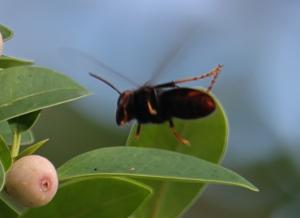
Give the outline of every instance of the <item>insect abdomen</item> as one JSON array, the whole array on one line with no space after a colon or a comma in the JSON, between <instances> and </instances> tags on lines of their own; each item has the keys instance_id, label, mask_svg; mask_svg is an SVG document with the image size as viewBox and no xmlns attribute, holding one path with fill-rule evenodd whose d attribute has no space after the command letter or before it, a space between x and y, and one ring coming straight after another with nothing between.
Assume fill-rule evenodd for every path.
<instances>
[{"instance_id":1,"label":"insect abdomen","mask_svg":"<svg viewBox=\"0 0 300 218\"><path fill-rule=\"evenodd\" d=\"M178 89L173 89L160 93L160 104L164 110L164 114L168 115L171 117L175 117L185 119L191 119L204 117L212 113L215 109L215 103L212 97L205 92L200 90L187 88L176 88Z\"/></svg>"}]
</instances>

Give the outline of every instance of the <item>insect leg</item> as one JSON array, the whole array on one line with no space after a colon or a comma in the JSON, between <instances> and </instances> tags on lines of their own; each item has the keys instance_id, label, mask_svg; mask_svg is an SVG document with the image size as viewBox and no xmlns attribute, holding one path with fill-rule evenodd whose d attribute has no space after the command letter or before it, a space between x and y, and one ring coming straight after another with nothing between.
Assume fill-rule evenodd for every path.
<instances>
[{"instance_id":1,"label":"insect leg","mask_svg":"<svg viewBox=\"0 0 300 218\"><path fill-rule=\"evenodd\" d=\"M157 110L152 107L150 100L148 100L147 103L148 110L151 115L157 115Z\"/></svg>"},{"instance_id":2,"label":"insect leg","mask_svg":"<svg viewBox=\"0 0 300 218\"><path fill-rule=\"evenodd\" d=\"M212 79L209 86L208 85L207 92L210 92L211 91L213 87L216 82L218 76L222 69L223 65L218 64L220 65L217 66L211 71L212 75Z\"/></svg>"},{"instance_id":3,"label":"insect leg","mask_svg":"<svg viewBox=\"0 0 300 218\"><path fill-rule=\"evenodd\" d=\"M223 66L219 64L213 69L209 72L205 74L201 75L197 77L191 77L183 79L171 81L171 82L160 84L155 86L155 88L161 88L172 87L176 87L177 84L182 83L199 80L209 77L212 77L210 84L207 89L207 92L211 91L212 88L216 81L218 75L222 69Z\"/></svg>"},{"instance_id":4,"label":"insect leg","mask_svg":"<svg viewBox=\"0 0 300 218\"><path fill-rule=\"evenodd\" d=\"M151 115L157 115L158 113L157 108L159 107L158 102L158 98L156 89L153 89L154 99L153 98L154 102L153 101L154 105L154 108L151 102L151 97L147 99L147 104L148 110Z\"/></svg>"},{"instance_id":5,"label":"insect leg","mask_svg":"<svg viewBox=\"0 0 300 218\"><path fill-rule=\"evenodd\" d=\"M176 138L181 144L190 145L190 142L186 139L185 139L180 135L175 128L173 121L173 120L170 119L169 122L169 126L171 129Z\"/></svg>"},{"instance_id":6,"label":"insect leg","mask_svg":"<svg viewBox=\"0 0 300 218\"><path fill-rule=\"evenodd\" d=\"M141 129L141 125L142 124L138 123L137 128L135 135L136 140L138 140L140 136Z\"/></svg>"}]
</instances>

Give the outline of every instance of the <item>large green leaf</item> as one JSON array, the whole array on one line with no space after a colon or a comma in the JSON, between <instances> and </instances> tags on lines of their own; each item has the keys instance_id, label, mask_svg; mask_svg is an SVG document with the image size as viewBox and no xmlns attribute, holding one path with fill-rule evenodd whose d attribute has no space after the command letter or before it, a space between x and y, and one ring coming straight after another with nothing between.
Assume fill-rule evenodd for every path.
<instances>
[{"instance_id":1,"label":"large green leaf","mask_svg":"<svg viewBox=\"0 0 300 218\"><path fill-rule=\"evenodd\" d=\"M9 124L12 131L12 132L17 131L20 133L20 132L24 132L32 128L33 126L37 121L40 115L41 110L38 110L16 117L13 118L8 120L8 124Z\"/></svg>"},{"instance_id":2,"label":"large green leaf","mask_svg":"<svg viewBox=\"0 0 300 218\"><path fill-rule=\"evenodd\" d=\"M133 180L122 178L107 178L92 177L88 178L83 178L79 180L72 180L61 185L54 199L47 205L43 207L29 210L21 217L30 218L77 218L126 218L130 216L143 201L151 195L151 189Z\"/></svg>"},{"instance_id":3,"label":"large green leaf","mask_svg":"<svg viewBox=\"0 0 300 218\"><path fill-rule=\"evenodd\" d=\"M18 66L31 65L33 64L33 62L29 60L21 59L13 57L6 56L2 55L1 57L0 55L0 68L6 68Z\"/></svg>"},{"instance_id":4,"label":"large green leaf","mask_svg":"<svg viewBox=\"0 0 300 218\"><path fill-rule=\"evenodd\" d=\"M4 189L1 193L0 191L0 207L3 208L3 209L0 214L2 215L3 214L1 213L6 214L8 215L3 217L7 218L12 217L17 217L17 216L22 214L27 209L9 195L8 194ZM2 218L2 216L0 217Z\"/></svg>"},{"instance_id":5,"label":"large green leaf","mask_svg":"<svg viewBox=\"0 0 300 218\"><path fill-rule=\"evenodd\" d=\"M11 129L7 121L3 121L1 122L0 123L0 134L3 138L7 145L11 145L13 137ZM21 144L24 145L30 144L33 143L34 139L33 134L31 130L27 130L29 131L23 132L21 133L22 137Z\"/></svg>"},{"instance_id":6,"label":"large green leaf","mask_svg":"<svg viewBox=\"0 0 300 218\"><path fill-rule=\"evenodd\" d=\"M49 139L44 139L46 140L42 140L38 142L37 142L23 150L17 157L17 159L19 159L25 156L30 155L34 153L42 147Z\"/></svg>"},{"instance_id":7,"label":"large green leaf","mask_svg":"<svg viewBox=\"0 0 300 218\"><path fill-rule=\"evenodd\" d=\"M13 36L13 31L11 30L7 27L1 24L0 25L0 31L2 35L3 40L6 41L12 38Z\"/></svg>"},{"instance_id":8,"label":"large green leaf","mask_svg":"<svg viewBox=\"0 0 300 218\"><path fill-rule=\"evenodd\" d=\"M140 139L136 140L134 136L136 128L136 126L133 127L127 141L127 145L132 146L159 148L178 152L190 155L209 161L213 163L217 163L221 161L226 150L228 135L228 126L226 116L220 104L216 98L217 108L215 112L206 118L184 121L186 120L175 120L175 127L181 135L190 141L191 146L186 146L179 143L174 136L167 124L157 125L143 125ZM150 181L140 180L153 188L154 194L151 200L137 211L135 216L141 218L154 218L177 217L184 212L199 195L204 186L203 184L193 184L173 182L157 181Z\"/></svg>"},{"instance_id":9,"label":"large green leaf","mask_svg":"<svg viewBox=\"0 0 300 218\"><path fill-rule=\"evenodd\" d=\"M5 142L2 138L0 135L0 163L1 161L6 172L9 169L12 163L12 160L10 152Z\"/></svg>"},{"instance_id":10,"label":"large green leaf","mask_svg":"<svg viewBox=\"0 0 300 218\"><path fill-rule=\"evenodd\" d=\"M237 174L220 166L198 158L166 150L149 148L142 148L121 146L119 147L110 147L94 150L77 156L68 161L58 169L58 173L60 181L63 181L75 178L95 175L110 176L108 175L119 176L123 176L139 178L187 182L192 183L209 183L234 185L257 191L257 188L249 182Z\"/></svg>"},{"instance_id":11,"label":"large green leaf","mask_svg":"<svg viewBox=\"0 0 300 218\"><path fill-rule=\"evenodd\" d=\"M0 192L1 192L4 186L5 182L5 171L4 167L2 163L2 161L0 161Z\"/></svg>"},{"instance_id":12,"label":"large green leaf","mask_svg":"<svg viewBox=\"0 0 300 218\"><path fill-rule=\"evenodd\" d=\"M0 198L0 211L1 217L6 218L15 218L19 215L12 209Z\"/></svg>"},{"instance_id":13,"label":"large green leaf","mask_svg":"<svg viewBox=\"0 0 300 218\"><path fill-rule=\"evenodd\" d=\"M43 68L30 66L24 66L20 67L14 67L6 69L0 71L0 121L5 120L38 110L77 99L87 95L90 93L81 86L69 78L61 74L51 70Z\"/></svg>"}]
</instances>

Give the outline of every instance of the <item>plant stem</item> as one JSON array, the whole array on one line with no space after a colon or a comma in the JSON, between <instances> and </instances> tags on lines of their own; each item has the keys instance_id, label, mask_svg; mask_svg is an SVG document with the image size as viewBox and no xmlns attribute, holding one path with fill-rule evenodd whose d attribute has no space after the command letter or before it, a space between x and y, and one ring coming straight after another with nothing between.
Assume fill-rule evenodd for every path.
<instances>
[{"instance_id":1,"label":"plant stem","mask_svg":"<svg viewBox=\"0 0 300 218\"><path fill-rule=\"evenodd\" d=\"M16 128L13 132L13 143L11 149L11 154L12 158L14 158L18 156L20 148L21 142L21 134Z\"/></svg>"}]
</instances>

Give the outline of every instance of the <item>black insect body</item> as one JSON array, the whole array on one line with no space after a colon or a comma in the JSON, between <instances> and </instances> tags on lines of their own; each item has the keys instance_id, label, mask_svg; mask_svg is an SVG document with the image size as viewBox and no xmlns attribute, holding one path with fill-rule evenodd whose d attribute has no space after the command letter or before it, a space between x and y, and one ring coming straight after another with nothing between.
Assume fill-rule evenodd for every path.
<instances>
[{"instance_id":1,"label":"black insect body","mask_svg":"<svg viewBox=\"0 0 300 218\"><path fill-rule=\"evenodd\" d=\"M97 75L90 73L91 76L107 84L120 94L117 107L116 116L116 121L118 125L122 126L133 119L137 120L138 124L136 134L136 138L138 138L140 134L142 124L151 123L159 123L168 122L177 140L183 144L189 144L189 141L185 139L176 131L172 118L191 119L201 118L209 115L214 112L216 107L213 98L208 94L211 90L215 82L218 75L222 69L222 65L218 65L208 73L197 77L193 77L169 82L152 86L143 86L135 90L129 90L121 92L110 83ZM195 89L178 87L178 84L207 78L208 77L212 77L210 84L206 91Z\"/></svg>"}]
</instances>

